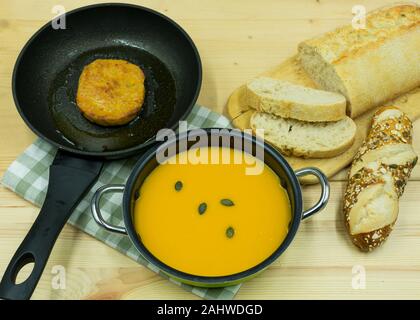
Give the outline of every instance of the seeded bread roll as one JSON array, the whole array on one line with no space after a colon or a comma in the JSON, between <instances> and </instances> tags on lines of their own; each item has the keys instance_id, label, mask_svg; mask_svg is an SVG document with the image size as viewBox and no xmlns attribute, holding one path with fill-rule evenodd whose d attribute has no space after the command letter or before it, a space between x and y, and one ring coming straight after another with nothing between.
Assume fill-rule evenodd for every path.
<instances>
[{"instance_id":1,"label":"seeded bread roll","mask_svg":"<svg viewBox=\"0 0 420 320\"><path fill-rule=\"evenodd\" d=\"M346 118L346 100L344 96L337 93L315 89L294 84L287 81L264 77L260 77L253 80L247 84L245 92L247 105L259 111L268 113L285 118L290 118L303 121L316 122L337 121Z\"/></svg>"},{"instance_id":2,"label":"seeded bread roll","mask_svg":"<svg viewBox=\"0 0 420 320\"><path fill-rule=\"evenodd\" d=\"M354 118L370 109L393 99L402 94L420 86L420 6L414 5L399 5L372 12L366 18L366 28L355 29L352 25L347 25L310 40L302 42L298 47L300 62L307 73L322 89L343 94L348 99L347 112L350 117Z\"/></svg>"},{"instance_id":3,"label":"seeded bread roll","mask_svg":"<svg viewBox=\"0 0 420 320\"><path fill-rule=\"evenodd\" d=\"M353 243L363 251L370 251L382 244L390 234L398 216L398 203L413 168L417 162L418 158L412 147L412 124L408 117L396 107L383 107L376 112L373 118L371 131L356 155L351 166L347 188L344 197L344 204L343 208L346 227Z\"/></svg>"}]
</instances>

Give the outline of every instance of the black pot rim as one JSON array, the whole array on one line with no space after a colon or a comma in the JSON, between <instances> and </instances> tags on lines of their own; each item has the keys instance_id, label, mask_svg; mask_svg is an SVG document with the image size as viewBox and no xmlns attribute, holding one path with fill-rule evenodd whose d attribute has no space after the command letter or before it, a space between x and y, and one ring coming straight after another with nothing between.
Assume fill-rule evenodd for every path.
<instances>
[{"instance_id":1,"label":"black pot rim","mask_svg":"<svg viewBox=\"0 0 420 320\"><path fill-rule=\"evenodd\" d=\"M162 144L153 146L150 150L139 159L127 181L123 196L123 215L126 230L132 242L144 258L167 274L191 283L200 283L206 285L213 285L236 282L256 274L263 270L271 264L288 248L296 234L302 218L302 194L299 182L293 170L283 156L269 144L265 143L258 139L237 129L224 129L228 136L241 137L264 148L264 152L268 153L283 167L292 188L293 192L295 206L294 208L292 224L286 237L277 249L268 257L260 263L253 267L241 272L230 275L222 276L199 276L183 272L169 266L158 259L142 244L138 237L133 225L130 209L131 198L132 192L139 174L145 167L148 162L154 157L159 147L164 147L186 137L187 134L204 133L209 134L212 129L220 129L218 128L209 128L205 129L192 130L183 133L177 134L175 139L167 141Z\"/></svg>"},{"instance_id":2,"label":"black pot rim","mask_svg":"<svg viewBox=\"0 0 420 320\"><path fill-rule=\"evenodd\" d=\"M20 104L16 89L17 77L17 71L20 65L22 59L27 50L34 41L36 41L39 35L51 26L51 20L33 34L20 51L15 63L12 76L12 90L14 102L19 114L29 128L39 137L53 145L59 149L83 156L102 158L119 158L134 154L151 146L155 143L155 135L143 143L137 146L119 150L98 152L88 151L69 147L54 141L46 136L37 129L25 115ZM176 130L178 127L178 122L186 119L193 108L198 98L202 83L202 62L197 48L192 39L182 27L172 19L157 11L140 5L124 3L100 3L77 8L66 13L67 16L83 11L89 10L102 7L126 7L146 11L159 17L173 25L175 29L183 35L190 45L193 51L198 66L197 71L197 84L195 92L190 104L186 109L184 113L170 129Z\"/></svg>"}]
</instances>

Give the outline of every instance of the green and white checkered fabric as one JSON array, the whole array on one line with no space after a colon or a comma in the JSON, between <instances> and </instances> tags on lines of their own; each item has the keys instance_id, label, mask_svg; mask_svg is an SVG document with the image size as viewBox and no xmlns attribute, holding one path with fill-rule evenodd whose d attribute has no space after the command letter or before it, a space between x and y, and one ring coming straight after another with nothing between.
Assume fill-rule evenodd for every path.
<instances>
[{"instance_id":1,"label":"green and white checkered fabric","mask_svg":"<svg viewBox=\"0 0 420 320\"><path fill-rule=\"evenodd\" d=\"M106 163L97 182L77 207L70 218L69 223L128 256L157 273L167 277L155 266L150 264L142 257L131 243L130 239L126 236L111 233L98 226L92 217L90 209L90 201L96 189L105 184L124 184L129 176L138 157L127 158ZM42 205L46 194L48 179L48 169L54 158L56 151L55 147L41 139L37 139L34 143L27 148L10 166L3 177L2 184L27 200L38 206ZM196 105L187 119L189 129L195 128L218 127L230 127L229 119L206 108ZM240 285L222 288L213 288L209 289L189 286L169 279L187 290L205 299L232 299L239 289ZM103 199L101 210L105 219L115 225L123 225L121 206L121 194L116 193Z\"/></svg>"}]
</instances>

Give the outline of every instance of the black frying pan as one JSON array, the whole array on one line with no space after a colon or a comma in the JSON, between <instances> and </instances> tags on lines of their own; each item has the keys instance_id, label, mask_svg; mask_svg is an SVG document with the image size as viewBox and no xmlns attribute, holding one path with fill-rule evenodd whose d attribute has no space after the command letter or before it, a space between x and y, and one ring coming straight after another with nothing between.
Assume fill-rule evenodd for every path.
<instances>
[{"instance_id":1,"label":"black frying pan","mask_svg":"<svg viewBox=\"0 0 420 320\"><path fill-rule=\"evenodd\" d=\"M201 64L198 52L190 37L174 22L162 15L147 8L125 4L100 4L77 9L66 14L66 29L55 30L50 23L41 28L28 42L22 50L15 65L12 87L15 103L20 114L26 123L37 135L59 148L50 170L49 184L45 201L37 219L10 262L0 283L0 299L29 299L37 285L56 239L72 212L83 196L96 181L105 160L131 156L140 153L155 143L154 137L158 130L164 128L176 128L179 120L185 119L196 101L201 85ZM125 126L103 127L91 123L80 114L75 103L78 79L84 66L97 58L125 59L140 66L146 75L146 95L145 102L138 117ZM22 284L15 284L16 277L21 268L29 262L34 262L33 272Z\"/></svg>"}]
</instances>

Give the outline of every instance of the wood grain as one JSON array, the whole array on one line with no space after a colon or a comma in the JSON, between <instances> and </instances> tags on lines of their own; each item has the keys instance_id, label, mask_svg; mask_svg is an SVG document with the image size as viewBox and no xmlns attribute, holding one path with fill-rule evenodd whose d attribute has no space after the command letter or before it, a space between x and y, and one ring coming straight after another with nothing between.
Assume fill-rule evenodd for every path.
<instances>
[{"instance_id":1,"label":"wood grain","mask_svg":"<svg viewBox=\"0 0 420 320\"><path fill-rule=\"evenodd\" d=\"M340 209L345 173L344 169L333 178L331 202L323 212L302 224L296 240L276 264L258 277L244 284L238 295L238 299L254 299L300 298L309 299L332 298L397 298L420 299L420 251L414 249L420 246L420 223L418 190L420 185L420 170L417 164L400 204L400 215L395 229L386 245L370 255L362 254L352 247L343 230ZM348 22L352 19L351 7L361 3L369 10L394 2L387 0L302 0L298 1L254 0L150 0L146 1L128 1L156 9L174 19L192 36L198 47L203 61L204 77L199 102L221 113L228 98L235 88L294 54L298 42ZM83 299L87 298L154 299L193 299L198 298L148 270L103 244L70 226L66 226L58 239L39 285L34 294L33 299ZM0 2L0 175L7 167L35 138L20 118L14 106L11 90L11 75L16 58L23 45L34 32L53 17L52 8L59 3L68 10L96 2L83 0L16 0ZM0 276L40 210L0 186ZM56 290L51 287L51 268L56 265L63 265L66 271L66 290ZM363 265L366 269L366 290L351 289L353 265ZM303 189L307 205L316 201L320 192L315 185ZM415 125L414 148L420 153L420 126Z\"/></svg>"}]
</instances>

